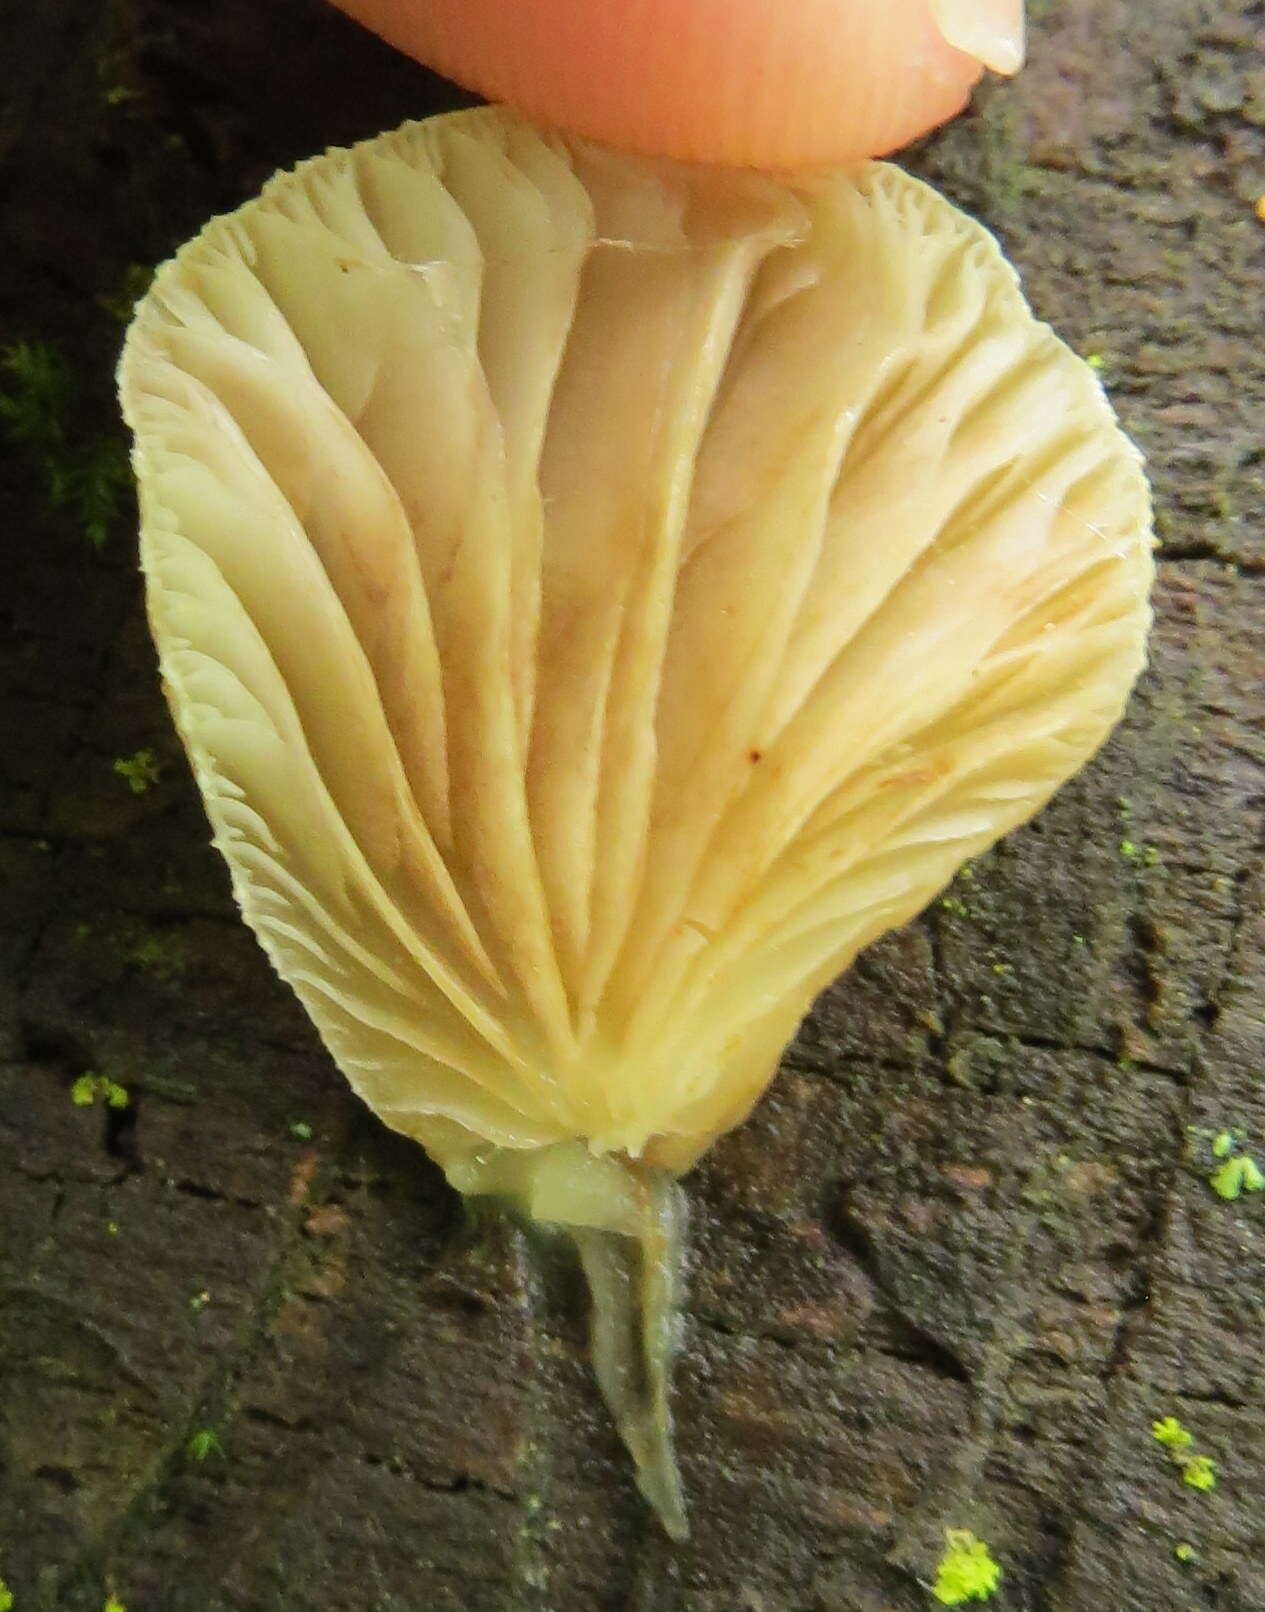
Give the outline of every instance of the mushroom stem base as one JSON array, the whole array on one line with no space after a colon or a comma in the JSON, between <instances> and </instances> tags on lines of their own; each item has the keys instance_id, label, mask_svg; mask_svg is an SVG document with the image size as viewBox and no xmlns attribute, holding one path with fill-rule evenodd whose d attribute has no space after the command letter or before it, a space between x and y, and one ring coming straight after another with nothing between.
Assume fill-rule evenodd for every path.
<instances>
[{"instance_id":1,"label":"mushroom stem base","mask_svg":"<svg viewBox=\"0 0 1265 1612\"><path fill-rule=\"evenodd\" d=\"M687 1201L673 1173L610 1155L594 1156L577 1142L528 1153L501 1150L448 1170L449 1179L465 1196L494 1196L528 1222L566 1235L577 1249L591 1295L590 1340L596 1378L635 1465L638 1486L674 1540L688 1536L683 1492L675 1455L669 1393L672 1364L678 1340Z\"/></svg>"}]
</instances>

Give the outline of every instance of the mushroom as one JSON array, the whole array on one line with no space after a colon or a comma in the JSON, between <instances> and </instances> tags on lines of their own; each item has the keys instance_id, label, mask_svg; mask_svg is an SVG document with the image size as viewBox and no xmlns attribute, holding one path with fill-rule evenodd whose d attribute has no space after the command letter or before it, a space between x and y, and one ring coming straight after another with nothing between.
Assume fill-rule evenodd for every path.
<instances>
[{"instance_id":1,"label":"mushroom","mask_svg":"<svg viewBox=\"0 0 1265 1612\"><path fill-rule=\"evenodd\" d=\"M1152 566L1146 481L1092 371L1031 314L993 238L926 186L887 164L786 180L631 156L485 108L436 118L306 163L206 230L160 270L130 329L120 373L142 508L141 554L163 680L241 910L353 1087L386 1124L420 1142L462 1194L493 1196L574 1238L592 1289L594 1367L650 1499L675 1537L686 1531L667 1400L684 1217L679 1177L756 1103L813 997L879 935L915 916L968 859L1030 816L1103 742L1142 664Z\"/></svg>"}]
</instances>

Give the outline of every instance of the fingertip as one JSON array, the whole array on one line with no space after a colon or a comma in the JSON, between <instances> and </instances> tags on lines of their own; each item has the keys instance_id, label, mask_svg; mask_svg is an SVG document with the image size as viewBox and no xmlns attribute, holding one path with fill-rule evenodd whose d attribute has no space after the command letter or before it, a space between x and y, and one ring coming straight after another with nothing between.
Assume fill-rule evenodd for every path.
<instances>
[{"instance_id":1,"label":"fingertip","mask_svg":"<svg viewBox=\"0 0 1265 1612\"><path fill-rule=\"evenodd\" d=\"M664 0L425 0L335 0L393 44L469 88L565 130L649 154L770 169L842 162L892 151L961 111L981 73L980 61L961 40L1001 57L997 18L972 28L971 9L1019 6L1020 0L856 0Z\"/></svg>"}]
</instances>

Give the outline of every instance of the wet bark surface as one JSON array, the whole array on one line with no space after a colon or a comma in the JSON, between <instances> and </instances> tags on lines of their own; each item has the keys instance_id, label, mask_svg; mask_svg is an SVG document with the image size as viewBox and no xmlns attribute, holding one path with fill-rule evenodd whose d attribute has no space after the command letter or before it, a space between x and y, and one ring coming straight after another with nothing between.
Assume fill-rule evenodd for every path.
<instances>
[{"instance_id":1,"label":"wet bark surface","mask_svg":"<svg viewBox=\"0 0 1265 1612\"><path fill-rule=\"evenodd\" d=\"M946 1527L974 1529L1004 1566L997 1606L1038 1612L1259 1607L1265 1599L1265 1193L1226 1203L1209 1190L1212 1134L1237 1126L1265 1164L1265 866L1265 353L1258 326L1265 280L1265 6L1241 0L1035 3L1033 66L909 160L1002 235L1038 311L1094 361L1151 464L1163 541L1151 666L1116 739L1037 821L977 862L921 921L877 945L817 1006L762 1107L691 1178L694 1259L675 1406L694 1537L673 1547L641 1505L587 1367L577 1276L496 1220L469 1224L435 1168L356 1103L240 921L163 707L144 625L129 507L95 549L72 502L50 507L49 467L11 438L0 460L4 661L0 706L0 1564L20 1612L96 1612L112 1592L133 1612L906 1612L924 1606ZM72 375L61 439L67 465L122 449L109 380L130 278L296 159L458 102L457 95L310 0L122 0L110 7L42 0L2 8L10 54L0 101L0 337L56 346ZM1175 1414L1218 1466L1213 1492L1188 1488L1149 1430ZM127 1089L127 1107L71 1100L88 1072Z\"/></svg>"}]
</instances>

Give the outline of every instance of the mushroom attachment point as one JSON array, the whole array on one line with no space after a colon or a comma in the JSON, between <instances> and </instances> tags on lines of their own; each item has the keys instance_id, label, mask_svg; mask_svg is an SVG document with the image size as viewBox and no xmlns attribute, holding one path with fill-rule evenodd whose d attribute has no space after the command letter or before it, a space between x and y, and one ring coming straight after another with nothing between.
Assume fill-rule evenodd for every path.
<instances>
[{"instance_id":1,"label":"mushroom attachment point","mask_svg":"<svg viewBox=\"0 0 1265 1612\"><path fill-rule=\"evenodd\" d=\"M915 916L967 860L1027 818L1096 750L1118 717L1143 660L1152 564L1147 485L1093 372L1032 316L993 238L924 185L881 163L794 183L633 157L482 108L412 125L273 179L258 199L210 225L159 272L130 329L120 373L142 508L141 556L164 683L241 910L355 1089L386 1124L420 1142L462 1193L494 1197L574 1240L592 1288L594 1364L649 1497L676 1536L686 1527L668 1409L684 1221L680 1176L755 1104L814 996L878 936Z\"/></svg>"}]
</instances>

